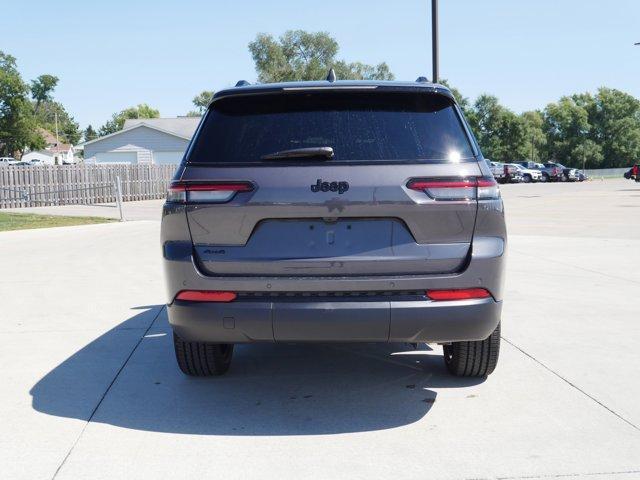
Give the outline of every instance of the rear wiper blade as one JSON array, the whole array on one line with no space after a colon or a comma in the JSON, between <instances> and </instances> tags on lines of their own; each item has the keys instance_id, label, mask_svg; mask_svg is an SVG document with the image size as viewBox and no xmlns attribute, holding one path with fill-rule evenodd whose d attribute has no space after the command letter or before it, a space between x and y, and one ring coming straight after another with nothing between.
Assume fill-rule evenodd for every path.
<instances>
[{"instance_id":1,"label":"rear wiper blade","mask_svg":"<svg viewBox=\"0 0 640 480\"><path fill-rule=\"evenodd\" d=\"M320 157L326 159L330 159L334 157L334 151L332 147L326 146L324 147L319 147L299 148L280 151L265 155L260 158L263 160L275 160L293 158Z\"/></svg>"}]
</instances>

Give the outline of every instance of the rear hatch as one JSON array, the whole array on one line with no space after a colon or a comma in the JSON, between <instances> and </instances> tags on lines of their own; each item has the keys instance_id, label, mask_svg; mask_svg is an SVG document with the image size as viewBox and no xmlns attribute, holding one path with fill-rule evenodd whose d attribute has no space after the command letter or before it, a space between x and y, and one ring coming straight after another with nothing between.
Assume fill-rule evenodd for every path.
<instances>
[{"instance_id":1,"label":"rear hatch","mask_svg":"<svg viewBox=\"0 0 640 480\"><path fill-rule=\"evenodd\" d=\"M216 276L331 276L449 274L463 269L469 253L477 211L477 178L482 175L469 138L451 98L425 89L400 92L373 90L319 89L221 97L213 102L190 149L180 182L172 187L185 200L195 259L204 274Z\"/></svg>"}]
</instances>

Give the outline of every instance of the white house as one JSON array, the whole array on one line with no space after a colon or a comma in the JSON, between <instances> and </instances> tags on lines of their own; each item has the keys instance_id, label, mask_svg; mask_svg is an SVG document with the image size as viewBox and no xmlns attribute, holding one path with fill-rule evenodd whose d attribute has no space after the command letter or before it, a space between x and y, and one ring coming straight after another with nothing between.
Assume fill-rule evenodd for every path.
<instances>
[{"instance_id":1,"label":"white house","mask_svg":"<svg viewBox=\"0 0 640 480\"><path fill-rule=\"evenodd\" d=\"M126 120L121 131L83 143L85 162L108 163L157 164L176 164L180 162L189 142L199 123L201 117L179 117L175 118L139 119Z\"/></svg>"},{"instance_id":2,"label":"white house","mask_svg":"<svg viewBox=\"0 0 640 480\"><path fill-rule=\"evenodd\" d=\"M74 150L73 145L67 144L56 144L46 147L44 150L32 151L25 154L21 157L21 161L28 162L35 160L42 164L55 165L70 164L75 163Z\"/></svg>"},{"instance_id":3,"label":"white house","mask_svg":"<svg viewBox=\"0 0 640 480\"><path fill-rule=\"evenodd\" d=\"M44 164L51 165L55 164L54 154L46 150L42 150L38 151L32 151L27 153L22 156L21 161L30 162L35 162Z\"/></svg>"}]
</instances>

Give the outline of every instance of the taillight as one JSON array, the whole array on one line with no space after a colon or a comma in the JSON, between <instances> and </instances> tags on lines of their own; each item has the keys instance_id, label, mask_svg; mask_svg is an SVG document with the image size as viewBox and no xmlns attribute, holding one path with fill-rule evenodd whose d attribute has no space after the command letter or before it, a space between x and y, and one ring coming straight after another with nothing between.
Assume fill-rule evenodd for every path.
<instances>
[{"instance_id":1,"label":"taillight","mask_svg":"<svg viewBox=\"0 0 640 480\"><path fill-rule=\"evenodd\" d=\"M451 301L458 300L481 299L492 297L489 291L483 288L471 288L467 289L459 289L437 290L429 290L425 292L428 298L434 301Z\"/></svg>"},{"instance_id":2,"label":"taillight","mask_svg":"<svg viewBox=\"0 0 640 480\"><path fill-rule=\"evenodd\" d=\"M183 290L178 293L175 298L177 300L199 302L231 302L237 298L236 292L220 291L187 290Z\"/></svg>"},{"instance_id":3,"label":"taillight","mask_svg":"<svg viewBox=\"0 0 640 480\"><path fill-rule=\"evenodd\" d=\"M485 200L500 199L500 191L497 183L495 179L487 177L477 178L477 196L478 200Z\"/></svg>"},{"instance_id":4,"label":"taillight","mask_svg":"<svg viewBox=\"0 0 640 480\"><path fill-rule=\"evenodd\" d=\"M494 178L488 177L468 177L470 178L446 179L412 179L407 184L407 188L419 191L423 191L432 198L436 200L470 200L477 199L482 200L499 198L499 192L498 185Z\"/></svg>"},{"instance_id":5,"label":"taillight","mask_svg":"<svg viewBox=\"0 0 640 480\"><path fill-rule=\"evenodd\" d=\"M167 193L167 201L171 202L182 203L192 202L195 203L224 203L229 201L239 192L249 192L254 190L254 185L249 182L221 182L199 183L173 182L169 187Z\"/></svg>"}]
</instances>

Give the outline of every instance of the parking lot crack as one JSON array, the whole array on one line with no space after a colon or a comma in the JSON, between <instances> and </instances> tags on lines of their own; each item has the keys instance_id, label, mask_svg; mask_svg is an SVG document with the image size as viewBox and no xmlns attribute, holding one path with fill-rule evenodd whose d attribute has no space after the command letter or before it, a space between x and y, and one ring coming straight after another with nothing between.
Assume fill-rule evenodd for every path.
<instances>
[{"instance_id":1,"label":"parking lot crack","mask_svg":"<svg viewBox=\"0 0 640 480\"><path fill-rule=\"evenodd\" d=\"M615 416L635 429L640 431L640 427L624 417L584 390L542 362L508 339L501 335L502 340L503 340L526 356L560 379L567 384L572 387Z\"/></svg>"},{"instance_id":2,"label":"parking lot crack","mask_svg":"<svg viewBox=\"0 0 640 480\"><path fill-rule=\"evenodd\" d=\"M79 442L87 427L91 422L96 413L112 387L145 337L161 314L166 307L167 306L162 306L150 322L146 329L143 331L138 340L122 364L117 371L95 406L85 424L54 473L51 479L54 480Z\"/></svg>"}]
</instances>

